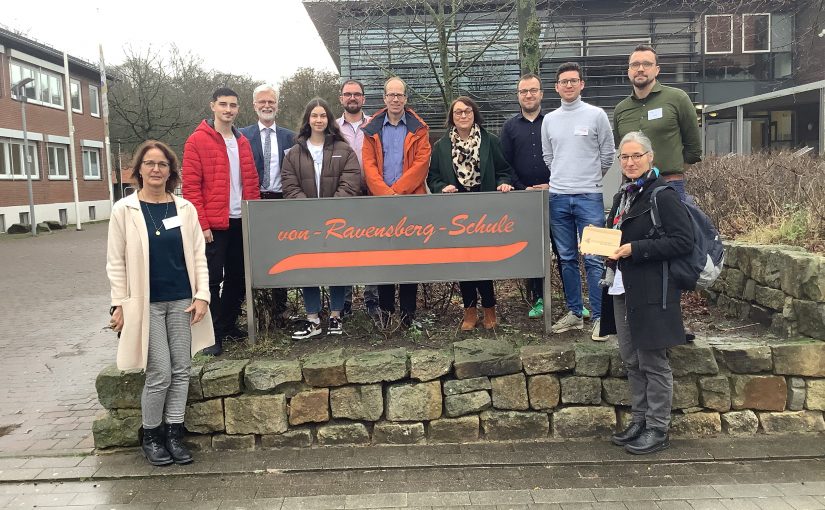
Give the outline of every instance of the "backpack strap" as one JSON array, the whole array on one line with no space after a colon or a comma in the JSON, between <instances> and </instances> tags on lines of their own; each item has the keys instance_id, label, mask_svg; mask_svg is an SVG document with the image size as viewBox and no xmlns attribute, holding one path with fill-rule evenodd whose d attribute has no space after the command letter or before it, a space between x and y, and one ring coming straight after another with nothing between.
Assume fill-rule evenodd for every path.
<instances>
[{"instance_id":1,"label":"backpack strap","mask_svg":"<svg viewBox=\"0 0 825 510\"><path fill-rule=\"evenodd\" d=\"M657 202L657 195L662 190L671 186L666 186L655 187L652 191L650 200L651 204L650 214L654 229L659 235L664 234L663 230ZM667 310L667 290L669 275L669 265L667 260L662 260L662 271L663 275L662 280L662 309Z\"/></svg>"}]
</instances>

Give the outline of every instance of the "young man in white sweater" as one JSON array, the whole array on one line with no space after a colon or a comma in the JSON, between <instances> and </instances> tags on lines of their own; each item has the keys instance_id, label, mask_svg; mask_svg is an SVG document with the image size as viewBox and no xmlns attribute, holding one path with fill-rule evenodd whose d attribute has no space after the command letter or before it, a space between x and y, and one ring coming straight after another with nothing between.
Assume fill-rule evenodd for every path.
<instances>
[{"instance_id":1,"label":"young man in white sweater","mask_svg":"<svg viewBox=\"0 0 825 510\"><path fill-rule=\"evenodd\" d=\"M585 85L580 64L566 63L557 68L555 89L561 98L561 107L545 116L542 125L542 146L544 160L550 170L549 178L551 229L558 248L568 314L551 327L554 333L583 328L583 304L578 257L578 241L586 225L603 227L605 218L602 191L602 178L612 164L615 151L611 125L604 110L583 102L580 96ZM584 259L590 306L593 321L592 340L606 340L599 333L601 305L601 290L598 284L603 268L601 257L586 255Z\"/></svg>"}]
</instances>

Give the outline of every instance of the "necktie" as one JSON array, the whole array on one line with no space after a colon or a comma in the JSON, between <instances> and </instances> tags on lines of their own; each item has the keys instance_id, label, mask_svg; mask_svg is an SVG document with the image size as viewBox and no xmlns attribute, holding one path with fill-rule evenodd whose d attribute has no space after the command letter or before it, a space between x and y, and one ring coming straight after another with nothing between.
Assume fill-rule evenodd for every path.
<instances>
[{"instance_id":1,"label":"necktie","mask_svg":"<svg viewBox=\"0 0 825 510\"><path fill-rule=\"evenodd\" d=\"M271 136L272 128L264 128L265 137L263 153L264 165L264 171L261 186L264 190L269 189L270 185L271 148Z\"/></svg>"}]
</instances>

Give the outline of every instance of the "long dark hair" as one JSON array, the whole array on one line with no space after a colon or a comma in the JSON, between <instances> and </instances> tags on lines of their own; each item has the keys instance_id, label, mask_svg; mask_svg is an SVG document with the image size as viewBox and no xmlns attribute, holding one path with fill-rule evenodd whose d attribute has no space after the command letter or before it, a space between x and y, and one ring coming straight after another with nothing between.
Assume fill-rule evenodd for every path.
<instances>
[{"instance_id":1,"label":"long dark hair","mask_svg":"<svg viewBox=\"0 0 825 510\"><path fill-rule=\"evenodd\" d=\"M147 140L140 145L135 151L132 163L132 178L138 182L139 188L143 188L143 180L140 171L145 153L152 149L157 149L161 151L168 161L170 174L165 186L167 192L172 193L180 182L179 162L176 154L168 145L163 142L156 140Z\"/></svg>"},{"instance_id":2,"label":"long dark hair","mask_svg":"<svg viewBox=\"0 0 825 510\"><path fill-rule=\"evenodd\" d=\"M309 121L312 110L319 106L325 110L328 121L325 133L329 139L331 136L333 141L341 141L346 142L340 131L339 127L328 103L322 98L316 97L307 103L302 119L301 126L294 140L296 145L300 146L306 151L306 141L310 138L312 130Z\"/></svg>"}]
</instances>

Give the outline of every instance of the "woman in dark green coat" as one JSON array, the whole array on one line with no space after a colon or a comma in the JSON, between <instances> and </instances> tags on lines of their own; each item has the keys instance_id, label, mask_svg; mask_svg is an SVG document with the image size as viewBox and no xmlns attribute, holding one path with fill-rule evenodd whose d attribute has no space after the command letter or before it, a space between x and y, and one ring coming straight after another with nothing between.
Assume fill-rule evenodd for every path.
<instances>
[{"instance_id":1,"label":"woman in dark green coat","mask_svg":"<svg viewBox=\"0 0 825 510\"><path fill-rule=\"evenodd\" d=\"M471 98L463 96L453 101L448 112L447 121L448 132L434 144L427 181L432 193L481 192L507 192L511 190L511 168L503 156L499 139L481 127L482 120L478 106ZM478 322L477 300L480 293L483 312L483 325L485 329L493 329L497 323L493 282L489 280L459 282L464 306L464 316L461 326L462 331L472 331Z\"/></svg>"}]
</instances>

